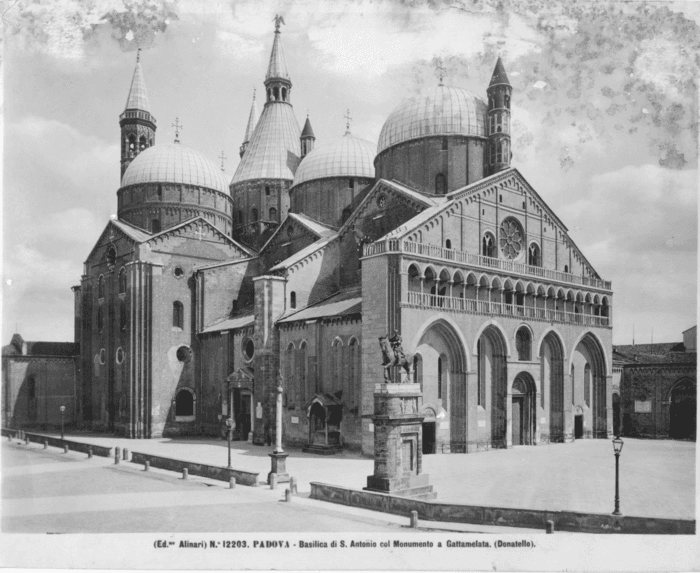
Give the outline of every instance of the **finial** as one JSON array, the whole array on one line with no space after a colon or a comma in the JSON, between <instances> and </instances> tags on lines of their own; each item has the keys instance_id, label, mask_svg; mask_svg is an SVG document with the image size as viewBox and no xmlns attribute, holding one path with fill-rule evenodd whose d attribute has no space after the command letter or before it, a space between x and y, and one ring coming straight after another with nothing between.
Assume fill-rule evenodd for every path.
<instances>
[{"instance_id":1,"label":"finial","mask_svg":"<svg viewBox=\"0 0 700 573\"><path fill-rule=\"evenodd\" d=\"M254 102L256 98L256 87L254 87L254 91L253 100Z\"/></svg>"},{"instance_id":2,"label":"finial","mask_svg":"<svg viewBox=\"0 0 700 573\"><path fill-rule=\"evenodd\" d=\"M436 71L438 71L439 77L439 86L443 86L443 80L444 76L446 73L446 68L442 66L442 60L441 58L437 58L435 64Z\"/></svg>"},{"instance_id":3,"label":"finial","mask_svg":"<svg viewBox=\"0 0 700 573\"><path fill-rule=\"evenodd\" d=\"M140 61L140 55L141 49L139 46L137 49L137 55L136 62L139 63Z\"/></svg>"},{"instance_id":4,"label":"finial","mask_svg":"<svg viewBox=\"0 0 700 573\"><path fill-rule=\"evenodd\" d=\"M175 127L176 132L175 135L175 143L179 143L179 130L181 130L183 126L179 124L179 119L176 117L175 123L171 125L173 126L171 127Z\"/></svg>"},{"instance_id":5,"label":"finial","mask_svg":"<svg viewBox=\"0 0 700 573\"><path fill-rule=\"evenodd\" d=\"M284 20L282 16L278 14L274 17L275 27L275 33L280 33L280 26L281 24L285 24Z\"/></svg>"},{"instance_id":6,"label":"finial","mask_svg":"<svg viewBox=\"0 0 700 573\"><path fill-rule=\"evenodd\" d=\"M350 115L350 110L348 109L346 113L347 114L343 116L346 120L346 134L349 134L350 132L350 122L352 119Z\"/></svg>"},{"instance_id":7,"label":"finial","mask_svg":"<svg viewBox=\"0 0 700 573\"><path fill-rule=\"evenodd\" d=\"M220 156L218 156L221 160L221 171L224 172L224 162L227 158L224 156L224 152L222 149Z\"/></svg>"}]
</instances>

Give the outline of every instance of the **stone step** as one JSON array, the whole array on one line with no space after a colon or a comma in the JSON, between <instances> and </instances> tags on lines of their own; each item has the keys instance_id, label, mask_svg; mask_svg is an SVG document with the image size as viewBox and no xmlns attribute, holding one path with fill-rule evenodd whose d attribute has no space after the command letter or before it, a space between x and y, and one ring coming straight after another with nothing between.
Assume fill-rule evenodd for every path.
<instances>
[{"instance_id":1,"label":"stone step","mask_svg":"<svg viewBox=\"0 0 700 573\"><path fill-rule=\"evenodd\" d=\"M392 495L396 495L402 497L418 498L424 495L436 495L433 491L433 485L427 485L425 486L419 486L393 492L391 492Z\"/></svg>"},{"instance_id":2,"label":"stone step","mask_svg":"<svg viewBox=\"0 0 700 573\"><path fill-rule=\"evenodd\" d=\"M318 455L334 455L343 452L343 447L338 445L328 446L312 445L302 447L302 452L306 453L310 453Z\"/></svg>"}]
</instances>

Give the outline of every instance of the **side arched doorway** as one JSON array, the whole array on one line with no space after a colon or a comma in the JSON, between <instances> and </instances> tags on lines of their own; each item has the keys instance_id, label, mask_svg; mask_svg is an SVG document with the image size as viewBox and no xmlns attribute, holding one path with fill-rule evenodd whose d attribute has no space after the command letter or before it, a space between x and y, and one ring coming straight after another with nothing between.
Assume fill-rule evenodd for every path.
<instances>
[{"instance_id":1,"label":"side arched doorway","mask_svg":"<svg viewBox=\"0 0 700 573\"><path fill-rule=\"evenodd\" d=\"M670 398L669 435L672 439L696 439L696 413L697 387L695 382L691 380L682 380L675 385L671 391Z\"/></svg>"},{"instance_id":2,"label":"side arched doorway","mask_svg":"<svg viewBox=\"0 0 700 573\"><path fill-rule=\"evenodd\" d=\"M572 377L571 382L571 403L573 409L580 408L583 413L584 437L607 438L609 431L612 435L612 428L608 426L608 421L607 417L608 409L606 385L607 384L605 354L599 340L588 331L579 341L572 353L570 364ZM569 427L565 428L566 433L573 436L575 420L572 419Z\"/></svg>"},{"instance_id":3,"label":"side arched doorway","mask_svg":"<svg viewBox=\"0 0 700 573\"><path fill-rule=\"evenodd\" d=\"M550 331L542 342L540 353L542 391L541 389L542 409L549 412L549 430L542 429L541 443L556 442L564 442L564 349L562 341L556 333Z\"/></svg>"},{"instance_id":4,"label":"side arched doorway","mask_svg":"<svg viewBox=\"0 0 700 573\"><path fill-rule=\"evenodd\" d=\"M614 393L612 397L613 413L613 433L615 436L619 436L621 431L621 403L619 394Z\"/></svg>"},{"instance_id":5,"label":"side arched doorway","mask_svg":"<svg viewBox=\"0 0 700 573\"><path fill-rule=\"evenodd\" d=\"M477 344L477 354L478 358L477 371L478 386L477 391L477 404L489 413L491 430L489 436L491 447L496 448L507 448L507 397L508 393L507 382L507 346L502 331L493 325L489 325L482 333Z\"/></svg>"},{"instance_id":6,"label":"side arched doorway","mask_svg":"<svg viewBox=\"0 0 700 573\"><path fill-rule=\"evenodd\" d=\"M517 375L513 383L511 400L512 404L511 415L512 445L532 445L535 443L536 403L536 392L534 380L528 373L523 372Z\"/></svg>"}]
</instances>

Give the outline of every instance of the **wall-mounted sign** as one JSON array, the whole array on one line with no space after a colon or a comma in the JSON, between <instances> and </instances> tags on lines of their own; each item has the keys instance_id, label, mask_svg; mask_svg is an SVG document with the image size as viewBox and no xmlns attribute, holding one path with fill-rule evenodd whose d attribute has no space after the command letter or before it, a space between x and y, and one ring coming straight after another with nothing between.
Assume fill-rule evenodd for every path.
<instances>
[{"instance_id":1,"label":"wall-mounted sign","mask_svg":"<svg viewBox=\"0 0 700 573\"><path fill-rule=\"evenodd\" d=\"M263 415L262 414L262 407L260 402L258 402L256 408L256 418L261 419L262 419Z\"/></svg>"},{"instance_id":2,"label":"wall-mounted sign","mask_svg":"<svg viewBox=\"0 0 700 573\"><path fill-rule=\"evenodd\" d=\"M294 416L292 416L291 419L291 423L294 424L298 424L299 422L299 418Z\"/></svg>"},{"instance_id":3,"label":"wall-mounted sign","mask_svg":"<svg viewBox=\"0 0 700 573\"><path fill-rule=\"evenodd\" d=\"M649 400L642 401L640 400L635 400L635 413L651 413L651 401Z\"/></svg>"},{"instance_id":4,"label":"wall-mounted sign","mask_svg":"<svg viewBox=\"0 0 700 573\"><path fill-rule=\"evenodd\" d=\"M440 429L448 429L449 427L449 422L447 421L443 421L445 422L440 422Z\"/></svg>"},{"instance_id":5,"label":"wall-mounted sign","mask_svg":"<svg viewBox=\"0 0 700 573\"><path fill-rule=\"evenodd\" d=\"M369 432L373 433L374 431L374 424L370 423L369 426Z\"/></svg>"},{"instance_id":6,"label":"wall-mounted sign","mask_svg":"<svg viewBox=\"0 0 700 573\"><path fill-rule=\"evenodd\" d=\"M478 427L486 427L486 421L484 420L478 420Z\"/></svg>"}]
</instances>

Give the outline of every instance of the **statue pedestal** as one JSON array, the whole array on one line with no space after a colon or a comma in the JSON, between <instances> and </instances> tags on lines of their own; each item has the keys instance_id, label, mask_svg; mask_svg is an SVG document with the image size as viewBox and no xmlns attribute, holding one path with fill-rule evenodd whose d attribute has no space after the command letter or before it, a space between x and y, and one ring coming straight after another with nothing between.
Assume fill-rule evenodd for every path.
<instances>
[{"instance_id":1,"label":"statue pedestal","mask_svg":"<svg viewBox=\"0 0 700 573\"><path fill-rule=\"evenodd\" d=\"M419 384L393 384L381 383L375 385L373 422L374 426L374 474L367 477L367 486L364 490L427 500L433 499L437 496L429 482L429 475L422 473L422 424L424 417L419 413L422 405L422 395Z\"/></svg>"},{"instance_id":2,"label":"statue pedestal","mask_svg":"<svg viewBox=\"0 0 700 573\"><path fill-rule=\"evenodd\" d=\"M286 470L286 459L289 454L285 453L274 453L268 454L271 458L271 471L268 475L268 484L270 481L270 477L273 473L277 475L277 483L290 482L290 477Z\"/></svg>"}]
</instances>

